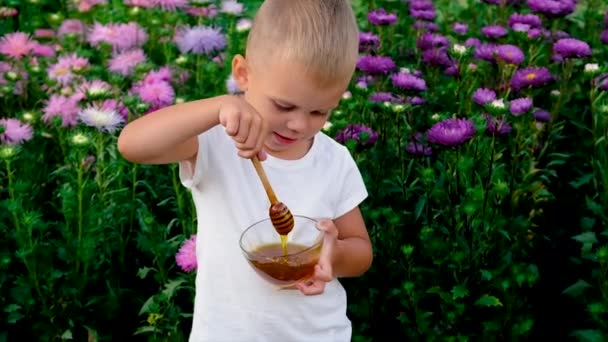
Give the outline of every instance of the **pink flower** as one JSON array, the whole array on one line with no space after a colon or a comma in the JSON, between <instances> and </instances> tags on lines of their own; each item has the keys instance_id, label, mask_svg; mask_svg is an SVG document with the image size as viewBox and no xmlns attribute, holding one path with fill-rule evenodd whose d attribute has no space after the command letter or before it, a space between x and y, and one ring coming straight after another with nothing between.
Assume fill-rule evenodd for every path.
<instances>
[{"instance_id":1,"label":"pink flower","mask_svg":"<svg viewBox=\"0 0 608 342\"><path fill-rule=\"evenodd\" d=\"M196 233L183 243L176 255L176 262L184 272L189 272L197 268L196 247Z\"/></svg>"},{"instance_id":2,"label":"pink flower","mask_svg":"<svg viewBox=\"0 0 608 342\"><path fill-rule=\"evenodd\" d=\"M69 19L64 21L61 25L58 30L58 36L61 38L69 34L74 34L82 38L84 37L85 33L85 27L83 23L79 20L75 19Z\"/></svg>"},{"instance_id":3,"label":"pink flower","mask_svg":"<svg viewBox=\"0 0 608 342\"><path fill-rule=\"evenodd\" d=\"M113 24L103 25L97 22L96 22L89 33L88 40L92 46L98 46L102 43L106 43L112 46L115 52L120 52L143 46L148 38L147 32L136 23L132 22L125 24Z\"/></svg>"},{"instance_id":4,"label":"pink flower","mask_svg":"<svg viewBox=\"0 0 608 342\"><path fill-rule=\"evenodd\" d=\"M163 81L150 83L140 82L135 84L131 91L139 96L142 100L150 105L150 111L156 110L167 106L173 103L175 95L173 87L167 82Z\"/></svg>"},{"instance_id":5,"label":"pink flower","mask_svg":"<svg viewBox=\"0 0 608 342\"><path fill-rule=\"evenodd\" d=\"M21 32L15 32L4 35L0 40L0 53L15 59L19 59L29 54L33 48L34 42L30 38L29 34Z\"/></svg>"},{"instance_id":6,"label":"pink flower","mask_svg":"<svg viewBox=\"0 0 608 342\"><path fill-rule=\"evenodd\" d=\"M117 73L124 76L129 76L133 71L138 64L143 63L146 59L143 49L134 49L127 51L114 55L109 61L108 70L112 72Z\"/></svg>"},{"instance_id":7,"label":"pink flower","mask_svg":"<svg viewBox=\"0 0 608 342\"><path fill-rule=\"evenodd\" d=\"M50 57L55 56L55 50L52 46L35 42L33 46L32 51L33 55L43 57Z\"/></svg>"},{"instance_id":8,"label":"pink flower","mask_svg":"<svg viewBox=\"0 0 608 342\"><path fill-rule=\"evenodd\" d=\"M80 97L76 95L68 97L56 94L52 94L49 99L45 102L45 106L43 109L44 114L42 118L43 122L50 122L53 117L59 116L62 120L62 127L75 126L77 123L78 117L78 113L80 110L79 103Z\"/></svg>"},{"instance_id":9,"label":"pink flower","mask_svg":"<svg viewBox=\"0 0 608 342\"><path fill-rule=\"evenodd\" d=\"M67 85L72 82L75 75L73 71L79 72L89 66L89 62L88 59L79 56L75 54L64 56L59 57L56 64L52 65L47 69L49 78L57 81L62 85Z\"/></svg>"},{"instance_id":10,"label":"pink flower","mask_svg":"<svg viewBox=\"0 0 608 342\"><path fill-rule=\"evenodd\" d=\"M188 0L156 0L154 1L156 6L161 8L166 11L174 11L179 8L184 8L188 4Z\"/></svg>"},{"instance_id":11,"label":"pink flower","mask_svg":"<svg viewBox=\"0 0 608 342\"><path fill-rule=\"evenodd\" d=\"M11 145L17 145L27 141L31 140L33 136L33 131L31 126L27 123L23 123L17 119L10 118L8 119L0 119L0 126L4 126L4 131L0 135L0 142Z\"/></svg>"}]
</instances>

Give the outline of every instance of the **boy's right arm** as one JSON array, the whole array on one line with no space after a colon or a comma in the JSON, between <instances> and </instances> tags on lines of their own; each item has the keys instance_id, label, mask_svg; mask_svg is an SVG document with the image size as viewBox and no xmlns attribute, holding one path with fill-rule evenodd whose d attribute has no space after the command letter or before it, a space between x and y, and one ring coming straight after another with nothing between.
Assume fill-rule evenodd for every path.
<instances>
[{"instance_id":1,"label":"boy's right arm","mask_svg":"<svg viewBox=\"0 0 608 342\"><path fill-rule=\"evenodd\" d=\"M230 95L224 95L170 106L147 114L129 123L121 132L118 139L118 150L124 158L134 163L149 164L166 164L189 160L195 165L198 148L198 135L219 124L225 126L227 134L232 136L240 150L239 154L244 157L249 157L261 150L261 140L263 126L261 118L258 113L241 98Z\"/></svg>"}]
</instances>

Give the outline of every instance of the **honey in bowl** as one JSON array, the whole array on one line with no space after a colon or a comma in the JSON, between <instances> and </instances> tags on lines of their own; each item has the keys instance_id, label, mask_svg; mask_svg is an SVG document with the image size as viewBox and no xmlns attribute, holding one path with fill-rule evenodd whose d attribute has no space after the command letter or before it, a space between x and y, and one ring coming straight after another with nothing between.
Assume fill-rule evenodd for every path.
<instances>
[{"instance_id":1,"label":"honey in bowl","mask_svg":"<svg viewBox=\"0 0 608 342\"><path fill-rule=\"evenodd\" d=\"M254 223L242 232L239 243L244 256L253 269L258 274L269 283L277 285L281 288L288 288L292 285L312 275L321 253L324 233L316 227L316 220L304 216L294 215L294 227L288 234L282 235L278 234L270 219L265 219ZM285 248L282 247L285 242Z\"/></svg>"},{"instance_id":2,"label":"honey in bowl","mask_svg":"<svg viewBox=\"0 0 608 342\"><path fill-rule=\"evenodd\" d=\"M282 285L293 284L301 280L313 276L314 268L318 261L321 249L321 245L314 246L312 248L294 243L287 243L286 246L287 255L281 243L274 243L261 246L252 251L249 261L257 272L268 281L277 285Z\"/></svg>"}]
</instances>

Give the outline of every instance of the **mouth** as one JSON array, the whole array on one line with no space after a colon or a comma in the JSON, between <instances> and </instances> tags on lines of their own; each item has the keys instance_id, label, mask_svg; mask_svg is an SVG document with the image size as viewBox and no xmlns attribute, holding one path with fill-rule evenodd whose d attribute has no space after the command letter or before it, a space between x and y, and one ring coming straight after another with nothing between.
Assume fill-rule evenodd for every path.
<instances>
[{"instance_id":1,"label":"mouth","mask_svg":"<svg viewBox=\"0 0 608 342\"><path fill-rule=\"evenodd\" d=\"M273 133L277 141L278 140L280 143L285 144L291 144L297 141L297 139L292 138L284 136L278 133L274 132Z\"/></svg>"}]
</instances>

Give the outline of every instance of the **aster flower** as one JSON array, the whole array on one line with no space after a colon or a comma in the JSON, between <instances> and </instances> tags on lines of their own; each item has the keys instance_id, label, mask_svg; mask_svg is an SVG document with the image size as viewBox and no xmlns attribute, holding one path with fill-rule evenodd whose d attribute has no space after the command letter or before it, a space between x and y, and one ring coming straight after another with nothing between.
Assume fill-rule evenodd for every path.
<instances>
[{"instance_id":1,"label":"aster flower","mask_svg":"<svg viewBox=\"0 0 608 342\"><path fill-rule=\"evenodd\" d=\"M449 147L455 147L460 145L473 138L476 132L473 122L464 118L451 118L435 123L427 132L427 139L429 142Z\"/></svg>"},{"instance_id":2,"label":"aster flower","mask_svg":"<svg viewBox=\"0 0 608 342\"><path fill-rule=\"evenodd\" d=\"M117 113L116 111L112 110L105 110L96 106L89 106L78 113L78 119L86 125L95 128L100 131L113 132L124 122L124 118Z\"/></svg>"},{"instance_id":3,"label":"aster flower","mask_svg":"<svg viewBox=\"0 0 608 342\"><path fill-rule=\"evenodd\" d=\"M381 42L379 36L376 35L370 32L360 32L359 35L359 51L365 51L369 50L373 51L377 49L379 47Z\"/></svg>"},{"instance_id":4,"label":"aster flower","mask_svg":"<svg viewBox=\"0 0 608 342\"><path fill-rule=\"evenodd\" d=\"M483 35L489 38L499 38L504 36L508 33L507 29L502 26L498 25L489 25L482 28L481 31Z\"/></svg>"},{"instance_id":5,"label":"aster flower","mask_svg":"<svg viewBox=\"0 0 608 342\"><path fill-rule=\"evenodd\" d=\"M486 105L486 104L496 100L496 92L493 90L485 88L479 88L473 93L472 97L473 101L478 104L482 106Z\"/></svg>"},{"instance_id":6,"label":"aster flower","mask_svg":"<svg viewBox=\"0 0 608 342\"><path fill-rule=\"evenodd\" d=\"M86 99L84 98L102 96L108 94L111 90L111 86L106 81L96 79L91 81L86 81L79 85L75 94L79 94L81 98Z\"/></svg>"},{"instance_id":7,"label":"aster flower","mask_svg":"<svg viewBox=\"0 0 608 342\"><path fill-rule=\"evenodd\" d=\"M223 0L220 7L220 12L228 14L236 15L240 15L243 11L243 4L235 0Z\"/></svg>"},{"instance_id":8,"label":"aster flower","mask_svg":"<svg viewBox=\"0 0 608 342\"><path fill-rule=\"evenodd\" d=\"M553 52L557 54L563 58L576 58L587 57L591 56L591 49L589 45L585 42L577 39L571 38L564 38L557 41L553 46Z\"/></svg>"},{"instance_id":9,"label":"aster flower","mask_svg":"<svg viewBox=\"0 0 608 342\"><path fill-rule=\"evenodd\" d=\"M410 1L409 2L409 7L410 9L419 10L432 10L435 8L431 0L412 0Z\"/></svg>"},{"instance_id":10,"label":"aster flower","mask_svg":"<svg viewBox=\"0 0 608 342\"><path fill-rule=\"evenodd\" d=\"M348 124L336 137L336 141L344 145L347 141L352 140L356 141L360 146L370 146L375 143L378 138L378 134L369 127L364 125Z\"/></svg>"},{"instance_id":11,"label":"aster flower","mask_svg":"<svg viewBox=\"0 0 608 342\"><path fill-rule=\"evenodd\" d=\"M542 27L542 23L540 18L537 15L531 14L512 13L508 20L508 25L513 29L516 24L521 24L525 25L529 28L538 28Z\"/></svg>"},{"instance_id":12,"label":"aster flower","mask_svg":"<svg viewBox=\"0 0 608 342\"><path fill-rule=\"evenodd\" d=\"M356 66L360 70L366 73L371 74L386 74L397 67L391 57L379 56L361 56L358 61Z\"/></svg>"},{"instance_id":13,"label":"aster flower","mask_svg":"<svg viewBox=\"0 0 608 342\"><path fill-rule=\"evenodd\" d=\"M526 98L520 98L510 101L509 111L515 116L519 116L527 112L532 108L533 104L533 100L528 97L524 97Z\"/></svg>"},{"instance_id":14,"label":"aster flower","mask_svg":"<svg viewBox=\"0 0 608 342\"><path fill-rule=\"evenodd\" d=\"M604 44L608 44L608 29L606 29L602 31L600 35L600 41Z\"/></svg>"},{"instance_id":15,"label":"aster flower","mask_svg":"<svg viewBox=\"0 0 608 342\"><path fill-rule=\"evenodd\" d=\"M440 48L449 47L450 44L448 38L439 34L438 34L428 32L421 35L416 41L416 45L419 50L424 51L435 48L435 49Z\"/></svg>"},{"instance_id":16,"label":"aster flower","mask_svg":"<svg viewBox=\"0 0 608 342\"><path fill-rule=\"evenodd\" d=\"M175 96L174 88L167 82L163 81L153 82L149 83L145 82L139 82L135 84L131 91L133 93L139 96L141 100L150 105L150 111L156 110L167 106L173 103Z\"/></svg>"},{"instance_id":17,"label":"aster flower","mask_svg":"<svg viewBox=\"0 0 608 342\"><path fill-rule=\"evenodd\" d=\"M155 5L166 11L176 11L177 9L186 7L188 5L188 1L186 0L155 0Z\"/></svg>"},{"instance_id":18,"label":"aster flower","mask_svg":"<svg viewBox=\"0 0 608 342\"><path fill-rule=\"evenodd\" d=\"M45 57L51 57L56 55L55 50L52 46L38 43L39 42L34 42L32 48L32 53L34 56Z\"/></svg>"},{"instance_id":19,"label":"aster flower","mask_svg":"<svg viewBox=\"0 0 608 342\"><path fill-rule=\"evenodd\" d=\"M15 32L4 35L0 39L0 54L10 57L14 59L20 59L30 53L34 45L34 43L30 38L29 34L21 32Z\"/></svg>"},{"instance_id":20,"label":"aster flower","mask_svg":"<svg viewBox=\"0 0 608 342\"><path fill-rule=\"evenodd\" d=\"M182 54L190 53L211 55L211 53L223 50L227 44L226 39L219 28L213 28L201 25L193 27L186 26L177 28L175 33L174 40Z\"/></svg>"},{"instance_id":21,"label":"aster flower","mask_svg":"<svg viewBox=\"0 0 608 342\"><path fill-rule=\"evenodd\" d=\"M496 53L498 58L505 62L509 64L520 64L525 58L523 51L518 47L514 45L504 44L506 45L500 45L496 47Z\"/></svg>"},{"instance_id":22,"label":"aster flower","mask_svg":"<svg viewBox=\"0 0 608 342\"><path fill-rule=\"evenodd\" d=\"M196 244L196 234L195 234L185 241L181 246L175 257L177 265L185 272L189 272L197 269Z\"/></svg>"},{"instance_id":23,"label":"aster flower","mask_svg":"<svg viewBox=\"0 0 608 342\"><path fill-rule=\"evenodd\" d=\"M58 37L63 38L67 35L77 35L80 39L84 38L86 31L85 25L79 20L75 19L68 19L63 21L59 28L57 33Z\"/></svg>"},{"instance_id":24,"label":"aster flower","mask_svg":"<svg viewBox=\"0 0 608 342\"><path fill-rule=\"evenodd\" d=\"M32 128L29 124L21 122L20 120L12 118L6 119L0 119L0 126L4 128L0 132L0 140L3 144L12 145L18 145L26 141L31 140L33 136L33 132Z\"/></svg>"},{"instance_id":25,"label":"aster flower","mask_svg":"<svg viewBox=\"0 0 608 342\"><path fill-rule=\"evenodd\" d=\"M138 7L145 8L151 8L155 6L155 4L156 0L124 0L124 4L128 6Z\"/></svg>"},{"instance_id":26,"label":"aster flower","mask_svg":"<svg viewBox=\"0 0 608 342\"><path fill-rule=\"evenodd\" d=\"M535 119L536 120L540 122L549 122L551 119L551 115L548 111L540 109L539 109L534 112L533 116Z\"/></svg>"},{"instance_id":27,"label":"aster flower","mask_svg":"<svg viewBox=\"0 0 608 342\"><path fill-rule=\"evenodd\" d=\"M53 117L61 117L62 127L74 126L77 122L77 115L79 111L79 101L80 97L76 96L67 96L52 94L49 99L45 101L45 105L43 109L44 116L43 114L42 120L47 123L50 122Z\"/></svg>"},{"instance_id":28,"label":"aster flower","mask_svg":"<svg viewBox=\"0 0 608 342\"><path fill-rule=\"evenodd\" d=\"M574 12L576 7L576 0L528 0L528 6L532 11L543 14L548 17L556 18L557 17L564 17Z\"/></svg>"},{"instance_id":29,"label":"aster flower","mask_svg":"<svg viewBox=\"0 0 608 342\"><path fill-rule=\"evenodd\" d=\"M430 156L433 154L432 149L431 147L420 142L416 141L411 141L413 142L409 142L406 146L406 151L410 154L416 156Z\"/></svg>"},{"instance_id":30,"label":"aster flower","mask_svg":"<svg viewBox=\"0 0 608 342\"><path fill-rule=\"evenodd\" d=\"M512 126L507 123L502 116L497 118L492 116L488 114L485 114L484 117L486 120L486 132L491 135L497 136L506 135L512 131Z\"/></svg>"},{"instance_id":31,"label":"aster flower","mask_svg":"<svg viewBox=\"0 0 608 342\"><path fill-rule=\"evenodd\" d=\"M428 21L432 21L436 18L436 13L434 9L416 9L410 8L409 13L411 18Z\"/></svg>"},{"instance_id":32,"label":"aster flower","mask_svg":"<svg viewBox=\"0 0 608 342\"><path fill-rule=\"evenodd\" d=\"M374 92L376 93L372 93L369 97L369 101L376 103L384 103L386 102L395 103L399 104L404 102L403 98L397 95L387 92Z\"/></svg>"},{"instance_id":33,"label":"aster flower","mask_svg":"<svg viewBox=\"0 0 608 342\"><path fill-rule=\"evenodd\" d=\"M380 26L381 25L389 25L393 24L397 21L397 17L396 15L392 13L388 13L382 8L379 9L374 11L369 12L367 17L370 23Z\"/></svg>"},{"instance_id":34,"label":"aster flower","mask_svg":"<svg viewBox=\"0 0 608 342\"><path fill-rule=\"evenodd\" d=\"M123 76L130 76L136 67L138 65L146 61L146 57L142 49L135 49L116 54L108 61L108 71L119 74Z\"/></svg>"},{"instance_id":35,"label":"aster flower","mask_svg":"<svg viewBox=\"0 0 608 342\"><path fill-rule=\"evenodd\" d=\"M511 88L515 90L519 90L528 87L538 87L546 85L553 81L554 81L554 77L547 68L543 67L527 67L522 69L517 70L513 75L511 81Z\"/></svg>"},{"instance_id":36,"label":"aster flower","mask_svg":"<svg viewBox=\"0 0 608 342\"><path fill-rule=\"evenodd\" d=\"M392 84L396 87L406 90L419 91L423 91L427 89L426 83L424 79L415 76L407 73L400 72L392 75L391 78Z\"/></svg>"},{"instance_id":37,"label":"aster flower","mask_svg":"<svg viewBox=\"0 0 608 342\"><path fill-rule=\"evenodd\" d=\"M452 30L456 33L460 35L463 35L467 33L468 31L468 25L464 23L459 22L452 24Z\"/></svg>"},{"instance_id":38,"label":"aster flower","mask_svg":"<svg viewBox=\"0 0 608 342\"><path fill-rule=\"evenodd\" d=\"M89 61L87 58L81 57L74 53L72 54L66 55L59 57L57 63L49 66L48 71L49 78L54 80L63 85L67 85L71 83L76 75L73 73L76 72L77 73L82 71L89 66Z\"/></svg>"}]
</instances>

